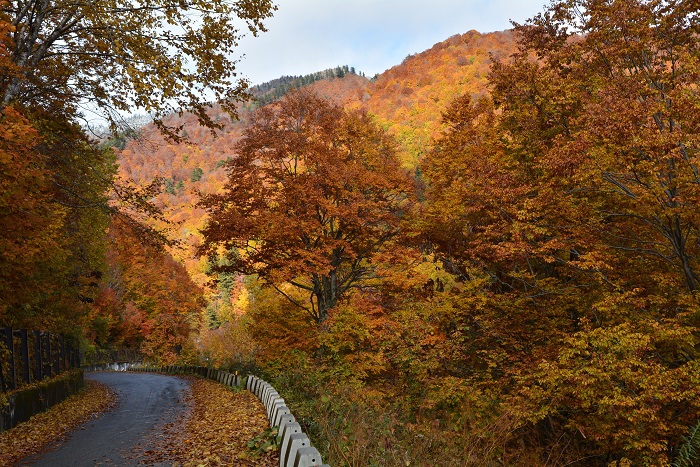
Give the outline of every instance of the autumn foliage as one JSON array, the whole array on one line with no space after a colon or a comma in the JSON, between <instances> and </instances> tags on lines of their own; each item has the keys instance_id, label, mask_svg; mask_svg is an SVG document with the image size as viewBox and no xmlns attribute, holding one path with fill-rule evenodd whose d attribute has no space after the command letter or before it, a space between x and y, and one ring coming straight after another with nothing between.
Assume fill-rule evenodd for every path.
<instances>
[{"instance_id":1,"label":"autumn foliage","mask_svg":"<svg viewBox=\"0 0 700 467\"><path fill-rule=\"evenodd\" d=\"M117 2L55 2L2 0L0 6L0 189L0 325L52 331L81 337L89 351L96 346L108 349L123 345L140 348L150 359L172 362L188 344L191 330L197 327L203 303L200 292L177 262L161 248L176 243L166 229L172 225L154 199L163 184L159 178L140 184L118 174L114 148L125 135L134 135L133 128L120 128L123 113L141 107L152 114L160 131L175 141L181 136L160 119L179 109L188 109L207 130L220 127L203 92L208 89L219 100L218 107L235 115L235 103L245 97L245 86L233 71L235 62L227 58L243 35L241 27L253 34L264 30L263 21L276 9L269 1L233 2L226 1L156 2L145 7ZM89 102L88 115L98 112L114 133L109 141L98 141L89 130L84 107ZM192 181L204 176L201 168L189 174Z\"/></svg>"},{"instance_id":2,"label":"autumn foliage","mask_svg":"<svg viewBox=\"0 0 700 467\"><path fill-rule=\"evenodd\" d=\"M243 110L241 123L227 123L221 139L213 139L190 118L181 121L194 144L156 143L157 158L148 161L149 146L130 141L122 153L123 168L149 182L159 173L172 180L172 190L157 200L184 221L181 238L189 238L185 263L201 285L206 272L213 279L200 344L204 355L222 365L260 365L275 382L332 462L342 465L403 465L423 461L441 465L664 465L687 458L700 413L697 401L697 143L697 8L690 3L624 2L558 2L526 24L502 33L456 35L368 82L356 76L317 82L253 113ZM204 169L200 180L190 177L196 167ZM412 180L399 167L415 170ZM204 195L196 209L196 190Z\"/></svg>"},{"instance_id":3,"label":"autumn foliage","mask_svg":"<svg viewBox=\"0 0 700 467\"><path fill-rule=\"evenodd\" d=\"M317 435L329 439L329 453L342 464L384 462L394 465L417 457L448 465L482 465L501 462L511 465L665 465L687 461L700 414L697 402L697 213L698 55L697 6L690 2L628 2L555 2L546 12L512 31L512 54L492 53L482 89L463 87L439 120L431 119L429 142L418 119L377 117L398 138L405 166L418 162L417 181L425 184L421 205L404 211L400 230L418 263L402 263L393 258L372 285L343 296L328 312L322 326L315 329L283 299L254 288L250 306L251 328L265 346L257 353L304 416L316 421ZM250 175L267 170L265 165L231 161L229 194L212 203L217 230L226 225L244 226L224 248L242 272L277 278L279 291L301 300L291 292L303 266L323 263L294 252L294 239L280 232L297 232L295 223L279 224L263 238L254 218L267 206L282 207L272 181L249 185ZM374 97L380 88L399 92L397 86L381 86L396 70L379 78L351 108L381 109ZM260 255L272 242L290 257L274 266ZM456 37L435 48L434 54L469 40L486 42L485 37ZM417 89L407 89L393 102L413 102ZM429 60L430 54L409 57L402 66ZM256 140L238 146L241 153L268 135L256 133Z\"/></svg>"},{"instance_id":4,"label":"autumn foliage","mask_svg":"<svg viewBox=\"0 0 700 467\"><path fill-rule=\"evenodd\" d=\"M391 142L366 114L345 111L310 92L298 91L287 95L278 105L261 109L254 114L241 142L236 146L237 156L226 164L229 178L223 194L204 197L203 204L212 215L203 233L205 237L203 252L211 255L224 254L228 263L218 265L214 270L257 275L296 305L304 309L319 323L323 322L341 297L351 289L370 285L375 276L374 259L398 233L400 210L408 206L407 197L411 190L410 180L400 168ZM299 293L285 292L283 284L291 284Z\"/></svg>"},{"instance_id":5,"label":"autumn foliage","mask_svg":"<svg viewBox=\"0 0 700 467\"><path fill-rule=\"evenodd\" d=\"M194 358L190 335L198 328L204 303L201 290L193 283L183 267L168 254L156 246L144 244L130 225L122 223L116 218L110 225L108 235L111 246L107 254L107 270L105 280L93 305L89 318L90 338L102 346L115 346L140 350L146 359L163 364L173 364L179 357L183 360Z\"/></svg>"},{"instance_id":6,"label":"autumn foliage","mask_svg":"<svg viewBox=\"0 0 700 467\"><path fill-rule=\"evenodd\" d=\"M469 379L501 400L500 408L521 416L520 429L532 425L534 439L555 450L560 458L574 460L584 452L603 462L630 460L635 464L671 462L686 430L698 420L695 352L697 316L697 181L696 158L698 115L696 96L697 57L695 9L684 1L672 6L658 2L560 2L528 24L517 28L521 52L491 68L491 96L475 99L465 96L454 102L444 117L446 129L422 167L429 182L426 232L437 249L462 277L484 282L480 306L460 306L464 311L456 326L470 325L479 358ZM549 445L554 436L577 447L573 450Z\"/></svg>"},{"instance_id":7,"label":"autumn foliage","mask_svg":"<svg viewBox=\"0 0 700 467\"><path fill-rule=\"evenodd\" d=\"M115 168L112 152L86 139L71 121L71 106L26 106L20 98L3 108L0 124L0 213L0 319L60 328L77 319L92 343L140 348L148 357L165 362L200 357L220 366L255 368L275 383L332 465L365 465L691 465L700 447L700 373L697 362L700 273L700 191L699 15L697 2L644 0L558 0L527 23L501 33L456 35L370 80L354 74L315 82L263 107L240 102L234 123L221 104L193 114L163 116L162 124L174 130L167 138L154 125L112 139L121 167ZM5 86L13 86L22 71L10 54L12 25L3 22ZM158 248L144 232L159 232L167 248ZM116 180L122 190L107 203L107 188ZM270 97L282 93L271 84L260 88ZM108 209L85 210L85 199ZM267 2L259 2L261 18L269 13Z\"/></svg>"}]
</instances>

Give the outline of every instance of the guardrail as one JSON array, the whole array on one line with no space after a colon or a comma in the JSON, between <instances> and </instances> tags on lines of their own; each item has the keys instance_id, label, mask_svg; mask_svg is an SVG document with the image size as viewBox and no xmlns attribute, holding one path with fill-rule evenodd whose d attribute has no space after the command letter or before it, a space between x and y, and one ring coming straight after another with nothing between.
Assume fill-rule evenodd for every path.
<instances>
[{"instance_id":1,"label":"guardrail","mask_svg":"<svg viewBox=\"0 0 700 467\"><path fill-rule=\"evenodd\" d=\"M34 385L21 388L11 392L6 395L4 403L0 404L0 432L11 429L20 423L28 420L33 416L50 408L76 393L83 385L83 372L76 369L71 371L66 371L51 379L46 379Z\"/></svg>"},{"instance_id":2,"label":"guardrail","mask_svg":"<svg viewBox=\"0 0 700 467\"><path fill-rule=\"evenodd\" d=\"M278 440L280 444L280 467L329 467L328 463L323 465L321 453L312 446L308 436L303 431L283 399L272 385L253 375L244 378L236 373L232 373L201 366L157 366L122 362L99 365L95 365L84 367L84 371L102 371L107 370L163 373L174 374L195 374L213 380L230 387L243 387L251 392L263 403L270 426L278 429Z\"/></svg>"},{"instance_id":3,"label":"guardrail","mask_svg":"<svg viewBox=\"0 0 700 467\"><path fill-rule=\"evenodd\" d=\"M278 429L278 435L281 439L280 454L280 467L305 467L320 466L329 467L328 464L323 464L321 455L317 449L312 446L308 437L303 431L283 399L272 385L253 375L249 375L246 382L246 388L255 394L262 402L266 410L271 427Z\"/></svg>"},{"instance_id":4,"label":"guardrail","mask_svg":"<svg viewBox=\"0 0 700 467\"><path fill-rule=\"evenodd\" d=\"M59 334L6 327L0 329L0 383L0 392L14 391L30 384L59 374L68 368L80 366L80 356L77 348L70 339Z\"/></svg>"}]
</instances>

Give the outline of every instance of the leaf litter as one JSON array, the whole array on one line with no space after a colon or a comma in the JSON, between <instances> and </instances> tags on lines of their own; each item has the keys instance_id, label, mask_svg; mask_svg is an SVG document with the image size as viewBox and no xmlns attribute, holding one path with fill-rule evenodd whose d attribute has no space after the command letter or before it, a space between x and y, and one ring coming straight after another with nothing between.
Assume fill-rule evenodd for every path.
<instances>
[{"instance_id":1,"label":"leaf litter","mask_svg":"<svg viewBox=\"0 0 700 467\"><path fill-rule=\"evenodd\" d=\"M269 431L269 425L263 406L251 392L238 389L232 389L213 381L194 377L185 377L191 381L191 392L187 400L190 410L184 412L180 419L165 426L162 432L157 434L149 450L144 452L143 464L149 465L166 462L180 467L239 466L251 466L274 467L279 466L279 458L273 443L267 443L262 446L255 441L275 436Z\"/></svg>"},{"instance_id":2,"label":"leaf litter","mask_svg":"<svg viewBox=\"0 0 700 467\"><path fill-rule=\"evenodd\" d=\"M32 417L27 421L19 424L10 430L0 433L0 467L18 465L22 459L38 454L55 444L61 441L72 431L91 419L99 417L103 413L110 410L115 406L117 399L116 394L107 386L96 381L86 380L84 388L79 392L47 410Z\"/></svg>"}]
</instances>

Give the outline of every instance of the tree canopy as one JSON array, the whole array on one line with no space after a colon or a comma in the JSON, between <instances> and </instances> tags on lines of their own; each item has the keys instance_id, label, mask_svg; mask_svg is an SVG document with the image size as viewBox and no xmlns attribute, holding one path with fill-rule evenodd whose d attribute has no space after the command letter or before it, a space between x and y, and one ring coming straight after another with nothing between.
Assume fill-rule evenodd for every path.
<instances>
[{"instance_id":1,"label":"tree canopy","mask_svg":"<svg viewBox=\"0 0 700 467\"><path fill-rule=\"evenodd\" d=\"M483 360L475 364L473 380L493 389L488 381L493 380L510 411L522 414L543 438L558 433L607 462L626 458L635 462L672 460L676 443L699 416L696 400L697 359L699 221L698 161L700 112L697 83L700 52L697 2L627 1L558 1L527 24L516 26L521 51L491 68L491 97L458 99L444 116L446 129L422 167L428 183L428 235L439 252L463 277L484 282L481 298L464 299L460 322L472 328L469 352L482 350Z\"/></svg>"},{"instance_id":2,"label":"tree canopy","mask_svg":"<svg viewBox=\"0 0 700 467\"><path fill-rule=\"evenodd\" d=\"M258 109L236 149L236 156L227 163L229 178L223 194L204 197L203 204L212 215L204 231L205 241L202 251L210 254L225 253L229 265L218 268L248 274L255 274L283 293L285 282L308 294L309 300L290 293L284 294L297 305L306 309L319 322L325 321L328 312L345 292L353 288L369 285L375 277L374 259L398 233L401 212L410 206L411 180L400 166L395 154L395 145L366 114L346 111L308 91L294 91L277 105Z\"/></svg>"},{"instance_id":3,"label":"tree canopy","mask_svg":"<svg viewBox=\"0 0 700 467\"><path fill-rule=\"evenodd\" d=\"M263 20L271 15L275 8L270 0L191 0L174 2L158 0L145 3L126 0L108 0L61 2L42 0L13 1L3 0L0 4L0 18L9 24L5 43L10 62L15 68L13 73L4 73L0 84L3 105L13 102L28 105L74 107L88 103L114 124L119 112L128 112L138 108L153 115L158 123L168 113L188 111L195 113L206 127L216 126L205 112L208 102L221 101L230 112L234 112L233 103L244 95L246 85L235 76L235 48L245 31L255 34L264 30Z\"/></svg>"},{"instance_id":4,"label":"tree canopy","mask_svg":"<svg viewBox=\"0 0 700 467\"><path fill-rule=\"evenodd\" d=\"M156 178L140 188L124 180L117 181L114 150L93 140L80 125L90 118L85 112L96 112L110 121L114 130L122 114L140 109L151 114L164 133L178 139L177 129L164 127L161 118L174 112L192 112L203 126L213 129L219 126L207 112L212 100L235 115L234 103L245 95L246 83L236 78L234 50L243 34L264 31L263 21L276 9L269 0L205 0L135 2L127 0L109 0L64 2L44 0L0 0L0 135L1 196L0 201L0 279L0 320L1 324L81 334L89 325L85 320L105 284L108 244L123 242L124 236L106 237L111 215L133 232L148 232L163 241L164 237L141 221L161 214L151 200L162 182Z\"/></svg>"}]
</instances>

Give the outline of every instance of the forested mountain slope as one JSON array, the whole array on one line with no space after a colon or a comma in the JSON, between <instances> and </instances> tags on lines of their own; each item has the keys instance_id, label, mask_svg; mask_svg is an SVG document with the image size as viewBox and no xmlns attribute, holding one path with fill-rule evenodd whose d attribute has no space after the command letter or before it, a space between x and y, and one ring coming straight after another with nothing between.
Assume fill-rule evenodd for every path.
<instances>
[{"instance_id":1,"label":"forested mountain slope","mask_svg":"<svg viewBox=\"0 0 700 467\"><path fill-rule=\"evenodd\" d=\"M516 51L515 37L512 31L495 32L486 34L471 31L461 35L455 35L425 51L408 57L400 64L379 75L369 88L362 101L367 110L378 117L380 122L401 144L401 156L406 166L414 167L430 146L431 139L437 136L442 126L441 117L448 105L457 97L467 93L478 96L487 92L489 68L494 60L504 59Z\"/></svg>"},{"instance_id":2,"label":"forested mountain slope","mask_svg":"<svg viewBox=\"0 0 700 467\"><path fill-rule=\"evenodd\" d=\"M315 82L250 115L243 107L240 122L228 123L218 140L198 129L188 117L177 121L190 138L183 144L131 142L122 153L122 173L149 183L156 175L166 179L157 201L180 224L175 236L188 246L177 253L200 284L207 276L219 281L209 290L208 329L201 330L198 350L219 365L248 362L266 371L327 448L331 462L343 465L404 465L423 462L433 465L672 465L688 465L697 455L700 406L697 402L700 232L698 180L698 10L693 2L561 1L512 32L456 35L370 80L352 75ZM194 254L199 244L209 263ZM207 214L194 206L202 198Z\"/></svg>"},{"instance_id":3,"label":"forested mountain slope","mask_svg":"<svg viewBox=\"0 0 700 467\"><path fill-rule=\"evenodd\" d=\"M480 95L486 92L487 77L492 55L496 58L504 58L515 50L513 33L509 31L484 34L472 31L462 35L456 35L421 53L409 56L404 62L384 72L371 81L343 66L302 77L286 77L253 87L253 93L265 102L282 95L280 91L307 84L319 95L352 108L363 108L376 117L381 125L398 140L403 164L413 168L441 127L441 115L454 98L466 92ZM149 184L157 177L163 178L164 190L157 201L172 221L180 223L175 234L185 248L175 254L183 262L199 284L205 283L204 264L193 256L193 247L199 244L197 230L203 226L205 212L195 207L198 193L213 193L220 189L225 178L222 162L233 156L231 147L240 138L253 105L239 105L240 121L234 121L216 105L210 113L216 122L225 122L224 128L215 136L207 129L200 127L194 115L172 116L165 120L165 124L183 127L181 134L187 138L183 143L168 142L153 125L143 127L138 138L130 140L119 154L120 175L141 184Z\"/></svg>"}]
</instances>

